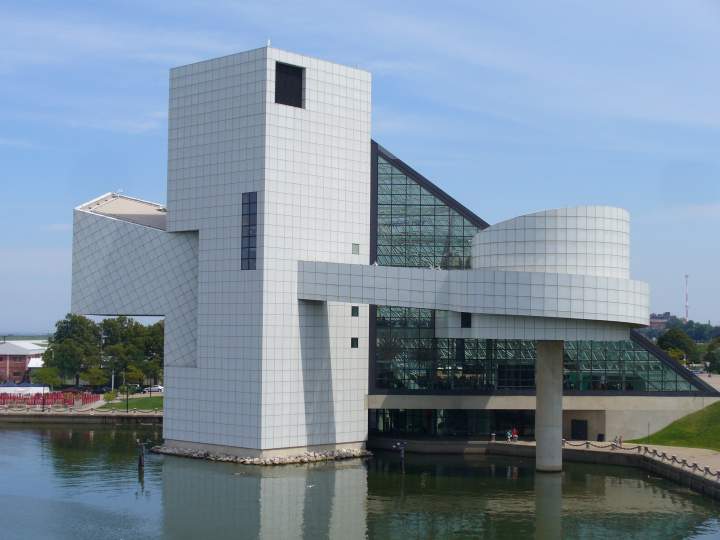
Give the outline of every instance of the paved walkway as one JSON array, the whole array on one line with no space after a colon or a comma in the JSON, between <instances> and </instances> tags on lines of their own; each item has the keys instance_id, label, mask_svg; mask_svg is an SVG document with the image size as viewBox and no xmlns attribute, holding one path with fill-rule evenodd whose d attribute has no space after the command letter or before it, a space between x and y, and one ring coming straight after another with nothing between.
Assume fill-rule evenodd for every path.
<instances>
[{"instance_id":1,"label":"paved walkway","mask_svg":"<svg viewBox=\"0 0 720 540\"><path fill-rule=\"evenodd\" d=\"M684 458L689 464L696 463L701 467L708 467L714 471L720 471L720 452L714 450L671 446L642 444L628 443L624 443L623 449L617 448L613 450L609 447L611 443L600 443L592 441L566 441L566 448L578 448L584 450L599 452L607 452L631 454L638 454L637 446L647 447L651 450L654 449L661 453L663 452L670 456L674 456L681 462ZM535 442L521 441L513 443L504 443L511 445L518 445L535 446ZM586 447L585 442L590 442L590 448ZM601 445L603 448L596 447Z\"/></svg>"},{"instance_id":2,"label":"paved walkway","mask_svg":"<svg viewBox=\"0 0 720 540\"><path fill-rule=\"evenodd\" d=\"M697 376L708 384L712 386L720 392L720 375L718 374L711 376L707 374L704 373Z\"/></svg>"}]
</instances>

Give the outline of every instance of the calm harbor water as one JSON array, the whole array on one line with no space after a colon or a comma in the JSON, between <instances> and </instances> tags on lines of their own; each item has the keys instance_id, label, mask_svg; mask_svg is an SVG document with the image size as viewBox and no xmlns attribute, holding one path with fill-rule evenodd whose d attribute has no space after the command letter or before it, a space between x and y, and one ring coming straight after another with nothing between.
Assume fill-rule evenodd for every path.
<instances>
[{"instance_id":1,"label":"calm harbor water","mask_svg":"<svg viewBox=\"0 0 720 540\"><path fill-rule=\"evenodd\" d=\"M161 435L157 427L0 427L0 539L242 539L403 538L613 538L653 539L720 538L720 506L677 485L629 468L568 464L563 475L534 475L532 462L520 460L407 455L404 472L397 454L381 454L370 460L315 465L261 468L148 455L144 475L138 475L135 439L158 443Z\"/></svg>"}]
</instances>

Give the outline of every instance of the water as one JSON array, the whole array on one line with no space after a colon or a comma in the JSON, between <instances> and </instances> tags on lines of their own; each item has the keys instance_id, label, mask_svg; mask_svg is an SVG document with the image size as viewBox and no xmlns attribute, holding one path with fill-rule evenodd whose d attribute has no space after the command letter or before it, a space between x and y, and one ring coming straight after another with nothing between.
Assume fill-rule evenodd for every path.
<instances>
[{"instance_id":1,"label":"water","mask_svg":"<svg viewBox=\"0 0 720 540\"><path fill-rule=\"evenodd\" d=\"M676 485L631 468L567 464L563 475L534 475L532 462L513 459L407 455L404 473L397 454L380 454L371 460L303 466L261 468L148 455L144 475L138 476L135 438L158 443L161 435L157 427L51 427L0 428L0 539L209 539L376 538L380 539L449 538L637 538L641 539L720 538L719 505Z\"/></svg>"}]
</instances>

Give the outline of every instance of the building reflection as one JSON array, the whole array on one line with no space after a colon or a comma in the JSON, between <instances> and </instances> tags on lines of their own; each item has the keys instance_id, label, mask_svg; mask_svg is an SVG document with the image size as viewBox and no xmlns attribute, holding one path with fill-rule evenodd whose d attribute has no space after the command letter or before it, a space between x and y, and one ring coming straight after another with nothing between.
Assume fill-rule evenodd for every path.
<instances>
[{"instance_id":1,"label":"building reflection","mask_svg":"<svg viewBox=\"0 0 720 540\"><path fill-rule=\"evenodd\" d=\"M535 538L539 540L562 538L562 491L563 479L562 474L556 473L543 473L537 472L534 483L535 489Z\"/></svg>"},{"instance_id":2,"label":"building reflection","mask_svg":"<svg viewBox=\"0 0 720 540\"><path fill-rule=\"evenodd\" d=\"M204 462L178 458L165 458L162 471L164 536L169 539L220 538L309 539L340 538L347 540L366 538L367 470L362 462L331 463L302 466L256 467Z\"/></svg>"},{"instance_id":3,"label":"building reflection","mask_svg":"<svg viewBox=\"0 0 720 540\"><path fill-rule=\"evenodd\" d=\"M568 463L562 475L535 475L532 460L482 456L451 456L407 454L404 467L397 452L377 452L373 459L299 466L257 467L227 464L149 454L144 470L138 471L136 440L153 441L161 437L156 428L141 429L101 427L54 426L38 428L6 427L0 440L7 463L18 463L5 469L4 481L18 502L5 513L9 516L24 512L30 497L42 512L30 506L35 514L45 516L44 522L33 518L28 538L43 537L41 533L52 522L61 523L64 531L79 519L101 530L108 522L123 522L124 537L181 539L190 538L290 539L419 538L609 538L670 539L717 534L718 505L688 490L631 468Z\"/></svg>"}]
</instances>

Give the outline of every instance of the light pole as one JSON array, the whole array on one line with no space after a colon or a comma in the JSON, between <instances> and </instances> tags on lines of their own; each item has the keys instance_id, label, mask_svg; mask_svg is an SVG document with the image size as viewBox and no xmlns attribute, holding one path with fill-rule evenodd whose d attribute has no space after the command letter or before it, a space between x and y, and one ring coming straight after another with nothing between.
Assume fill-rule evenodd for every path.
<instances>
[{"instance_id":1,"label":"light pole","mask_svg":"<svg viewBox=\"0 0 720 540\"><path fill-rule=\"evenodd\" d=\"M124 372L123 375L124 383L126 391L126 413L129 413L129 389L126 378L126 372Z\"/></svg>"}]
</instances>

